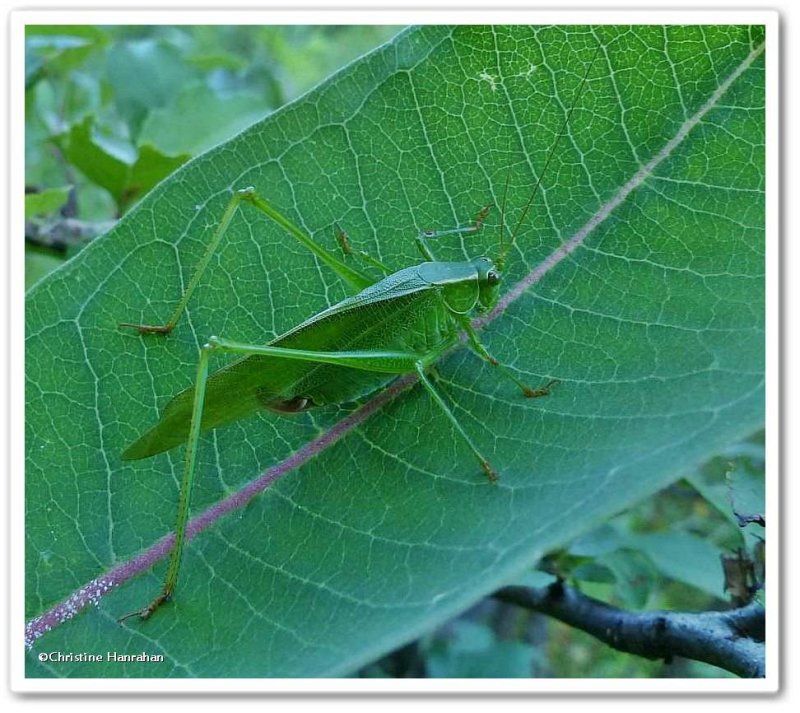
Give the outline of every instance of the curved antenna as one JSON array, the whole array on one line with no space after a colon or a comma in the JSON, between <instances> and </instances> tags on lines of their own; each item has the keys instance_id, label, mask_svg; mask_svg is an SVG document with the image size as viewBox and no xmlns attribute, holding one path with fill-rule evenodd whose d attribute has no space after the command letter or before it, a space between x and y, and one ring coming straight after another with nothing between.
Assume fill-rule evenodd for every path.
<instances>
[{"instance_id":1,"label":"curved antenna","mask_svg":"<svg viewBox=\"0 0 800 713\"><path fill-rule=\"evenodd\" d=\"M507 252L504 246L504 234L507 196L510 179L510 171L507 171L505 180L502 200L501 204L499 234L498 245L500 250L500 254L497 261L498 268L501 268Z\"/></svg>"},{"instance_id":2,"label":"curved antenna","mask_svg":"<svg viewBox=\"0 0 800 713\"><path fill-rule=\"evenodd\" d=\"M542 179L546 173L556 148L568 125L574 110L582 94L590 73L601 47L598 43L591 61L585 73L574 100L549 153L543 168L538 177L532 192L513 231L508 245L503 248L502 243L503 230L505 222L505 204L509 180L509 175L507 173L502 205L500 223L501 248L502 252L496 261L498 268L502 269L508 254L514 246L517 235L528 214L541 185Z\"/></svg>"}]
</instances>

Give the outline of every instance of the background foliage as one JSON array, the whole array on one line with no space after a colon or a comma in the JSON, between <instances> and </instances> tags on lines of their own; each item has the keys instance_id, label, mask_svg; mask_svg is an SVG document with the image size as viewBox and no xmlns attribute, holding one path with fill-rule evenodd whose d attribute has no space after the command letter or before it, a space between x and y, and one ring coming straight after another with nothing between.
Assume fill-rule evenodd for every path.
<instances>
[{"instance_id":1,"label":"background foliage","mask_svg":"<svg viewBox=\"0 0 800 713\"><path fill-rule=\"evenodd\" d=\"M181 164L226 139L298 96L330 73L395 34L395 27L145 26L29 26L26 37L26 217L34 219L45 233L66 216L97 222L119 217L138 199ZM83 235L58 230L49 244L28 243L26 282L31 285L63 260ZM68 186L74 187L73 203L68 203Z\"/></svg>"},{"instance_id":2,"label":"background foliage","mask_svg":"<svg viewBox=\"0 0 800 713\"><path fill-rule=\"evenodd\" d=\"M478 431L504 477L496 490L483 483L468 455L442 447L452 436L424 395L414 391L190 546L178 600L144 628L117 626L114 617L147 601L159 585L159 569L48 635L48 647L87 651L98 645L168 654L168 668L42 666L30 655L29 676L374 674L620 676L659 675L661 665L614 653L563 627L486 600L441 629L436 626L504 582L547 582L547 575L524 569L549 551L545 568L580 582L583 591L630 608L704 608L722 603L721 554L758 541L742 541L729 503L733 492L763 511L763 445L755 433L763 423L763 75L757 62L660 170L578 251L487 330L489 347L532 381L558 377L562 383L552 399L522 404L470 355L456 354L440 366L442 384L469 431ZM410 236L423 227L456 225L499 196L509 174L511 214L517 215L570 107L599 36L585 28L427 28L410 31L281 113L189 163L142 200L147 191L188 160L310 87L326 70L389 35L374 28L39 28L28 36L28 212L39 233L69 217L90 224L129 214L113 231L30 292L28 308L28 616L36 615L109 567L144 548L171 527L180 452L125 466L117 456L174 392L191 381L197 343L210 333L263 341L342 296L340 287L276 229L250 213L241 215L206 287L172 341L164 344L117 332L116 321L164 318L187 277L232 188L252 184L329 246L334 220L346 225L352 239L396 268L416 261ZM532 268L573 232L654 154L761 40L758 28L681 28L608 28L603 51L548 175L508 281ZM348 406L291 420L265 416L213 435L205 446L194 508L213 503L338 420ZM29 266L31 283L63 258L36 246ZM424 631L432 632L387 659L366 663ZM680 675L721 675L717 670L690 663ZM494 249L496 214L482 237L482 249ZM475 254L476 246L461 243L450 255Z\"/></svg>"}]
</instances>

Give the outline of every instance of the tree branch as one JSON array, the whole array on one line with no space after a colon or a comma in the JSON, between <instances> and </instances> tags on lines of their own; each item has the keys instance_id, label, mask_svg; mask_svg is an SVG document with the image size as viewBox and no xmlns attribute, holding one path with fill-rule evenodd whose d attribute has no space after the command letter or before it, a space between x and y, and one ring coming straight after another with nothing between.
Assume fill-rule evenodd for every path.
<instances>
[{"instance_id":1,"label":"tree branch","mask_svg":"<svg viewBox=\"0 0 800 713\"><path fill-rule=\"evenodd\" d=\"M109 231L118 221L87 222L72 218L62 218L56 223L43 226L33 221L26 221L25 228L25 236L26 242L58 252L65 253L70 247L90 240Z\"/></svg>"},{"instance_id":2,"label":"tree branch","mask_svg":"<svg viewBox=\"0 0 800 713\"><path fill-rule=\"evenodd\" d=\"M543 588L511 586L500 589L493 595L499 600L550 616L589 634L618 650L648 658L669 660L675 656L706 662L744 677L765 677L764 626L764 609L757 601L730 611L694 613L660 611L639 613L627 611L588 597L560 581Z\"/></svg>"}]
</instances>

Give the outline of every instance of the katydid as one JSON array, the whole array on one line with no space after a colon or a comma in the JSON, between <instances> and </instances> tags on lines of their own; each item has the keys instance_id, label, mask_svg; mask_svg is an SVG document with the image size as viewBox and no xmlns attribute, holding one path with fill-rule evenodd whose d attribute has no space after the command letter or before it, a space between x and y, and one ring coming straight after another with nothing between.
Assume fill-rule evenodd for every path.
<instances>
[{"instance_id":1,"label":"katydid","mask_svg":"<svg viewBox=\"0 0 800 713\"><path fill-rule=\"evenodd\" d=\"M471 350L516 384L525 397L547 396L555 380L534 390L488 352L472 325L473 315L487 312L497 303L503 268L536 195L560 137L567 126L588 77L594 58L586 71L578 92L507 244L503 239L508 178L503 193L499 230L500 254L494 260L486 256L459 262L437 262L428 240L448 235L478 232L487 216L490 206L481 210L472 224L449 229L422 231L415 240L425 262L393 272L376 259L357 251L369 268L380 270L384 276L379 280L341 260L312 239L250 187L233 193L210 243L170 319L163 325L121 323L143 334L169 334L174 328L241 204L251 204L310 250L345 283L353 295L313 316L265 345L249 344L213 336L200 349L195 385L177 394L163 409L159 422L128 447L121 456L125 460L146 458L186 443L185 461L177 511L176 535L162 591L148 606L121 617L120 622L134 615L146 620L172 596L177 582L185 536L200 433L267 409L282 415L352 401L384 387L400 375L414 373L465 445L471 450L490 482L499 476L455 416L427 374L441 355L458 345L463 336ZM213 352L236 354L240 358L209 375L209 359ZM345 232L336 224L337 238L346 257L354 254Z\"/></svg>"}]
</instances>

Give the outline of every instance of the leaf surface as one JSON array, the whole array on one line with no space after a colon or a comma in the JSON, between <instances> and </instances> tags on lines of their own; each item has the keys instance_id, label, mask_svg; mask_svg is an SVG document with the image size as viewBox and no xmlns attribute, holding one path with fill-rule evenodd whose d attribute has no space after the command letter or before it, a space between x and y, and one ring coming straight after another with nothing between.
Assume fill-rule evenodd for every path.
<instances>
[{"instance_id":1,"label":"leaf surface","mask_svg":"<svg viewBox=\"0 0 800 713\"><path fill-rule=\"evenodd\" d=\"M548 398L528 400L465 349L439 364L439 383L461 422L502 475L492 486L421 387L403 391L310 460L189 543L176 598L150 621L119 626L115 617L146 604L160 587L163 562L46 634L29 652L29 676L312 676L345 674L446 619L518 574L544 553L683 475L764 423L764 82L761 27L644 27L432 27L409 30L288 107L184 166L143 199L113 230L32 289L27 301L27 441L26 616L35 618L172 530L183 450L123 464L119 453L150 425L172 395L193 382L198 347L210 334L262 343L346 296L341 283L279 228L247 208L238 214L186 317L166 341L118 331L118 321L161 322L171 313L233 190L251 185L322 243L334 250L334 222L345 228L352 242L395 269L419 262L412 239L422 229L465 225L488 203L500 206L508 178L508 225L515 225L559 133L599 42L603 45L522 229L503 281L507 290L539 266L553 264L481 332L488 349L534 386L555 378L561 382ZM267 413L203 437L192 509L200 513L341 423L356 407L344 405L287 418ZM499 210L493 210L482 233L437 241L437 258L453 259L497 252ZM38 650L164 654L164 663L38 663ZM589 228L557 265L546 260L588 223ZM611 204L609 216L595 227L589 222Z\"/></svg>"}]
</instances>

